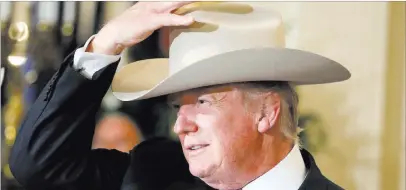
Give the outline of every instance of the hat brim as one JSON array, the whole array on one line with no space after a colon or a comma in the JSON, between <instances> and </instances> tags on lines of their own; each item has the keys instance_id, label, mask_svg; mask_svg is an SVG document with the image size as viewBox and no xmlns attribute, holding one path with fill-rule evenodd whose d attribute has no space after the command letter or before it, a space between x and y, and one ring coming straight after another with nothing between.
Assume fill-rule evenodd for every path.
<instances>
[{"instance_id":1,"label":"hat brim","mask_svg":"<svg viewBox=\"0 0 406 190\"><path fill-rule=\"evenodd\" d=\"M139 61L126 65L116 73L113 81L112 88L114 96L120 100L127 101L145 99L165 95L191 89L214 85L240 82L259 81L288 81L295 85L323 84L348 80L351 76L350 72L342 65L328 58L312 53L299 50L283 48L258 48L254 49L247 49L229 52L224 54L218 55L199 61L180 70L169 76L169 59L154 59Z\"/></svg>"}]
</instances>

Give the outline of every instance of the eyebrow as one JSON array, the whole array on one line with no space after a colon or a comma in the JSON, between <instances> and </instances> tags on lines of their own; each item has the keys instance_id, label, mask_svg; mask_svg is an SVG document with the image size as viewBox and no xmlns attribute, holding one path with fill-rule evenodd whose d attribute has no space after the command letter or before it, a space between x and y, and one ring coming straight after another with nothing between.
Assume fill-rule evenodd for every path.
<instances>
[{"instance_id":1,"label":"eyebrow","mask_svg":"<svg viewBox=\"0 0 406 190\"><path fill-rule=\"evenodd\" d=\"M193 89L186 91L179 92L171 94L167 96L167 103L169 104L175 101L178 101L179 97L186 93L192 93L200 96L205 95L207 95L216 101L220 101L225 99L228 96L226 95L222 96L219 98L214 94L219 94L223 92L228 90L232 90L232 87L227 87L227 85L220 85L215 88L217 88L217 90L213 90L215 87L202 87Z\"/></svg>"}]
</instances>

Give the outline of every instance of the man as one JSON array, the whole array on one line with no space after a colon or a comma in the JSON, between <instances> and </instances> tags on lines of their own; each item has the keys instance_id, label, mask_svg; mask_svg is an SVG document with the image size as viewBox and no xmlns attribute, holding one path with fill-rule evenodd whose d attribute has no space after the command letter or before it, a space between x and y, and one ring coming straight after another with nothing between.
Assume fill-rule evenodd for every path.
<instances>
[{"instance_id":1,"label":"man","mask_svg":"<svg viewBox=\"0 0 406 190\"><path fill-rule=\"evenodd\" d=\"M132 150L134 146L135 146L141 142L142 138L137 125L128 116L124 114L119 112L113 113L108 113L103 116L99 121L96 126L95 133L93 139L92 148L95 149L99 148L114 149L124 152L128 152Z\"/></svg>"},{"instance_id":2,"label":"man","mask_svg":"<svg viewBox=\"0 0 406 190\"><path fill-rule=\"evenodd\" d=\"M264 189L305 190L342 189L322 175L310 153L299 148L297 136L297 96L291 84L317 84L341 81L350 78L349 72L339 64L316 54L284 48L282 21L277 13L265 7L238 3L140 2L111 21L73 55L68 57L59 71L50 82L23 123L13 150L11 168L17 180L29 189L120 189L169 189L206 188L200 181L215 189ZM143 99L166 95L177 114L174 130L179 137L181 147L172 141L162 139L143 142L130 152L130 156L116 151L100 150L91 151L90 146L94 128L94 115L112 79L112 88L115 96L124 101ZM171 26L171 43L169 59L142 60L124 67L115 73L120 53L126 48L136 44L148 37L152 32L163 26ZM200 179L195 180L192 175Z\"/></svg>"}]
</instances>

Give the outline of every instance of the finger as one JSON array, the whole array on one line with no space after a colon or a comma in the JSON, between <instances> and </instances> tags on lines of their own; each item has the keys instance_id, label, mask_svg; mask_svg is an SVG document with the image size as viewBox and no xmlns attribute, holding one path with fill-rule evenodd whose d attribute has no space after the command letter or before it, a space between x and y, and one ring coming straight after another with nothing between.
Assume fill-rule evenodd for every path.
<instances>
[{"instance_id":1,"label":"finger","mask_svg":"<svg viewBox=\"0 0 406 190\"><path fill-rule=\"evenodd\" d=\"M162 13L167 12L167 13L172 11L183 6L193 3L195 1L182 1L180 2L164 2L160 3L160 6L156 8L156 10Z\"/></svg>"},{"instance_id":2,"label":"finger","mask_svg":"<svg viewBox=\"0 0 406 190\"><path fill-rule=\"evenodd\" d=\"M220 1L213 2L209 2L203 1L205 2L197 2L190 4L185 5L178 8L172 12L172 13L180 15L184 15L197 10L214 9L212 8L216 9L218 8L217 4L224 3Z\"/></svg>"},{"instance_id":3,"label":"finger","mask_svg":"<svg viewBox=\"0 0 406 190\"><path fill-rule=\"evenodd\" d=\"M193 17L191 16L187 16L172 14L165 14L160 17L160 26L187 26L193 23L194 21Z\"/></svg>"},{"instance_id":4,"label":"finger","mask_svg":"<svg viewBox=\"0 0 406 190\"><path fill-rule=\"evenodd\" d=\"M159 14L154 16L154 19L147 23L150 24L154 31L155 30L165 26L186 26L191 24L195 21L194 20L191 16L187 16L171 14Z\"/></svg>"}]
</instances>

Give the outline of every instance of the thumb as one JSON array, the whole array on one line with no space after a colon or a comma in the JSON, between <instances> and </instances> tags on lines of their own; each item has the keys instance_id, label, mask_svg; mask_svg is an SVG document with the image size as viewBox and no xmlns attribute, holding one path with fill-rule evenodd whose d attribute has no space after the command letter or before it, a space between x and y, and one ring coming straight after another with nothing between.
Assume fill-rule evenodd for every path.
<instances>
[{"instance_id":1,"label":"thumb","mask_svg":"<svg viewBox=\"0 0 406 190\"><path fill-rule=\"evenodd\" d=\"M194 21L193 17L191 16L185 15L167 14L163 14L161 18L161 25L164 26L187 26L193 23Z\"/></svg>"}]
</instances>

